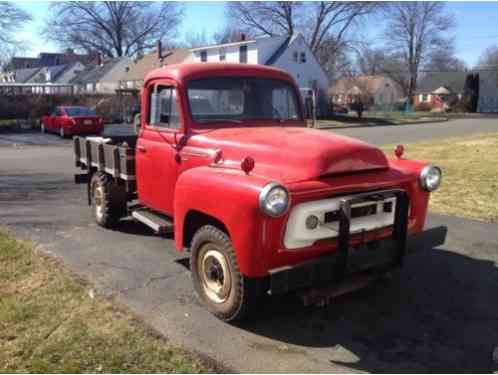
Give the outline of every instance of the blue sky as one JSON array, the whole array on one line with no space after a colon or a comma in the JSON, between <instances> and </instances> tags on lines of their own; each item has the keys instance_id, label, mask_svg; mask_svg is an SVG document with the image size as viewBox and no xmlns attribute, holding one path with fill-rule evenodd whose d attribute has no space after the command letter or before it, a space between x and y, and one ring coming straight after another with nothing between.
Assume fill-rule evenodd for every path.
<instances>
[{"instance_id":1,"label":"blue sky","mask_svg":"<svg viewBox=\"0 0 498 375\"><path fill-rule=\"evenodd\" d=\"M470 65L475 64L479 56L485 48L493 44L498 44L498 2L448 2L447 7L455 16L457 24L451 35L455 36L457 56ZM205 32L208 37L214 32L222 28L226 22L223 2L187 2L185 6L185 17L179 31L179 38L183 39L189 32L200 33ZM39 1L41 2L17 2L20 6L33 14L34 22L20 31L18 37L28 41L30 45L27 55L36 55L41 51L56 51L58 47L40 38L39 31L48 13L49 2ZM368 34L372 35L383 30L382 22L376 21L368 28Z\"/></svg>"}]
</instances>

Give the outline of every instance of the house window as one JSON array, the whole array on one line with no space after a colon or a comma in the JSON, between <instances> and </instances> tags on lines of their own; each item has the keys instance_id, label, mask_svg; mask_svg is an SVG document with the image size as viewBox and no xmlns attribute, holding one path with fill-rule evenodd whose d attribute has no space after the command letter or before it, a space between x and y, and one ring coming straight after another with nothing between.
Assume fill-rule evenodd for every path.
<instances>
[{"instance_id":1,"label":"house window","mask_svg":"<svg viewBox=\"0 0 498 375\"><path fill-rule=\"evenodd\" d=\"M421 102L426 102L430 101L428 99L428 94L422 94L421 97Z\"/></svg>"},{"instance_id":2,"label":"house window","mask_svg":"<svg viewBox=\"0 0 498 375\"><path fill-rule=\"evenodd\" d=\"M299 58L299 54L296 50L293 54L293 61L297 63Z\"/></svg>"},{"instance_id":3,"label":"house window","mask_svg":"<svg viewBox=\"0 0 498 375\"><path fill-rule=\"evenodd\" d=\"M245 45L239 47L239 62L242 63L247 63L247 46Z\"/></svg>"},{"instance_id":4,"label":"house window","mask_svg":"<svg viewBox=\"0 0 498 375\"><path fill-rule=\"evenodd\" d=\"M219 53L219 61L225 61L226 59L226 52L225 48L220 48Z\"/></svg>"},{"instance_id":5,"label":"house window","mask_svg":"<svg viewBox=\"0 0 498 375\"><path fill-rule=\"evenodd\" d=\"M207 62L207 51L201 51L200 54L201 62Z\"/></svg>"},{"instance_id":6,"label":"house window","mask_svg":"<svg viewBox=\"0 0 498 375\"><path fill-rule=\"evenodd\" d=\"M300 57L300 62L302 63L306 63L306 56L305 52L301 52Z\"/></svg>"}]
</instances>

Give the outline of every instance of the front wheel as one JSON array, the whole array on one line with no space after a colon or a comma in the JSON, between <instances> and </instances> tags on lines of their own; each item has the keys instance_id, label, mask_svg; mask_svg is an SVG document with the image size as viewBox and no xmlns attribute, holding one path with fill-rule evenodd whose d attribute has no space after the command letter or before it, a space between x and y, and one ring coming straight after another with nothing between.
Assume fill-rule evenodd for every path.
<instances>
[{"instance_id":1,"label":"front wheel","mask_svg":"<svg viewBox=\"0 0 498 375\"><path fill-rule=\"evenodd\" d=\"M59 131L59 133L60 137L64 139L65 137L66 139L66 134L63 126L60 126Z\"/></svg>"},{"instance_id":2,"label":"front wheel","mask_svg":"<svg viewBox=\"0 0 498 375\"><path fill-rule=\"evenodd\" d=\"M196 232L192 241L190 255L190 266L193 283L197 293L209 311L219 318L225 321L231 321L240 320L248 315L250 308L255 305L260 294L259 288L249 279L243 276L239 269L231 240L225 232L211 225L207 225L202 227Z\"/></svg>"},{"instance_id":3,"label":"front wheel","mask_svg":"<svg viewBox=\"0 0 498 375\"><path fill-rule=\"evenodd\" d=\"M43 122L40 122L40 129L41 133L46 133L46 131L45 126Z\"/></svg>"}]
</instances>

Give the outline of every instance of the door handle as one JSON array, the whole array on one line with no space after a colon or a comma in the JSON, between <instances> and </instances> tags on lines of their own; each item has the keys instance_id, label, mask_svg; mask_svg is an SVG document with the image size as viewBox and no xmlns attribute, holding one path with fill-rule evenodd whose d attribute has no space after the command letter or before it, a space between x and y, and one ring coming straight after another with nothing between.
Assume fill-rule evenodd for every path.
<instances>
[{"instance_id":1,"label":"door handle","mask_svg":"<svg viewBox=\"0 0 498 375\"><path fill-rule=\"evenodd\" d=\"M143 153L147 152L146 151L146 148L142 145L137 145L137 150Z\"/></svg>"}]
</instances>

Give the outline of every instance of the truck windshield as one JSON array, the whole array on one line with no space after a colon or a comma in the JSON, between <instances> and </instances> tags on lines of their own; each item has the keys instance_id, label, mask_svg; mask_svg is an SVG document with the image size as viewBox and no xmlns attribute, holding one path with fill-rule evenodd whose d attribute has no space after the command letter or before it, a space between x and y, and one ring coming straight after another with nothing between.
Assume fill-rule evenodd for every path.
<instances>
[{"instance_id":1,"label":"truck windshield","mask_svg":"<svg viewBox=\"0 0 498 375\"><path fill-rule=\"evenodd\" d=\"M87 107L75 106L71 107L64 107L64 109L68 116L72 117L79 116L95 116L96 114L95 110L91 109Z\"/></svg>"},{"instance_id":2,"label":"truck windshield","mask_svg":"<svg viewBox=\"0 0 498 375\"><path fill-rule=\"evenodd\" d=\"M238 77L220 77L216 78L193 80L188 83L188 98L193 120L199 123L222 122L233 122L237 123L247 120L253 120L298 121L302 119L298 103L298 99L294 87L286 81L273 79Z\"/></svg>"}]
</instances>

